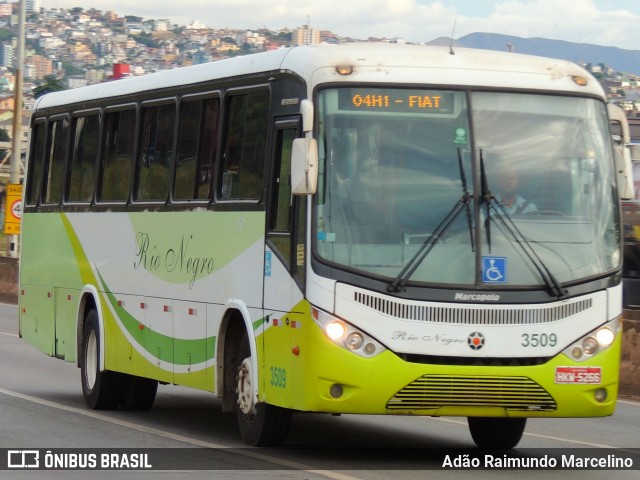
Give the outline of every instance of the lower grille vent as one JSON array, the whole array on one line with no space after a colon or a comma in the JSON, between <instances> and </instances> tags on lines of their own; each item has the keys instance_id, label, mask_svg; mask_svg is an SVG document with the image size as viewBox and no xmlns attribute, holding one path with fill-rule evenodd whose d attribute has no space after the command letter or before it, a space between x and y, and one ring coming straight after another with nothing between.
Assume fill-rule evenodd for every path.
<instances>
[{"instance_id":1,"label":"lower grille vent","mask_svg":"<svg viewBox=\"0 0 640 480\"><path fill-rule=\"evenodd\" d=\"M394 410L410 410L437 409L441 407L455 406L464 407L500 407L508 410L521 411L551 411L556 410L557 406L555 401L547 391L528 377L473 376L426 375L417 379L395 394L387 403L387 409Z\"/></svg>"}]
</instances>

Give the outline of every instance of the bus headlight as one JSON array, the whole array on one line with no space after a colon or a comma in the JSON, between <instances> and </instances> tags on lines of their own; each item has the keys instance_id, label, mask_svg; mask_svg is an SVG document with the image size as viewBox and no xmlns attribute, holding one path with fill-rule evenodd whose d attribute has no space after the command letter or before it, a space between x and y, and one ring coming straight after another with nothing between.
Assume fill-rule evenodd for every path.
<instances>
[{"instance_id":1,"label":"bus headlight","mask_svg":"<svg viewBox=\"0 0 640 480\"><path fill-rule=\"evenodd\" d=\"M610 346L614 341L620 326L620 316L584 336L566 348L563 353L574 360L579 361L583 361L604 350Z\"/></svg>"},{"instance_id":2,"label":"bus headlight","mask_svg":"<svg viewBox=\"0 0 640 480\"><path fill-rule=\"evenodd\" d=\"M315 321L323 331L328 339L337 345L358 355L367 358L373 357L383 352L386 348L375 339L347 322L319 309L312 308L312 315Z\"/></svg>"},{"instance_id":3,"label":"bus headlight","mask_svg":"<svg viewBox=\"0 0 640 480\"><path fill-rule=\"evenodd\" d=\"M339 322L331 322L326 325L324 330L327 335L331 340L336 341L342 338L345 334L346 330L343 324Z\"/></svg>"},{"instance_id":4,"label":"bus headlight","mask_svg":"<svg viewBox=\"0 0 640 480\"><path fill-rule=\"evenodd\" d=\"M361 334L356 332L351 332L347 337L345 341L345 345L351 350L356 350L360 348L362 346L363 342L363 338Z\"/></svg>"},{"instance_id":5,"label":"bus headlight","mask_svg":"<svg viewBox=\"0 0 640 480\"><path fill-rule=\"evenodd\" d=\"M596 338L599 344L604 348L605 348L612 344L615 338L614 332L608 328L600 328L596 334Z\"/></svg>"},{"instance_id":6,"label":"bus headlight","mask_svg":"<svg viewBox=\"0 0 640 480\"><path fill-rule=\"evenodd\" d=\"M587 355L592 355L598 351L598 341L593 337L588 337L582 341L582 348L583 352Z\"/></svg>"}]
</instances>

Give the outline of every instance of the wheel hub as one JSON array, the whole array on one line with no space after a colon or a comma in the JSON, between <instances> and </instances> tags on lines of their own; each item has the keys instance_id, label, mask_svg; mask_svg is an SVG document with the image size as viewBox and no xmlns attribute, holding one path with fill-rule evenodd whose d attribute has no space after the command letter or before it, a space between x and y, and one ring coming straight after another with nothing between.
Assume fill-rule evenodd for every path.
<instances>
[{"instance_id":1,"label":"wheel hub","mask_svg":"<svg viewBox=\"0 0 640 480\"><path fill-rule=\"evenodd\" d=\"M95 385L97 377L98 359L98 351L97 340L95 332L92 330L89 334L86 347L85 356L85 380L88 388L92 390Z\"/></svg>"},{"instance_id":2,"label":"wheel hub","mask_svg":"<svg viewBox=\"0 0 640 480\"><path fill-rule=\"evenodd\" d=\"M237 401L239 409L247 416L254 416L256 412L252 386L251 383L251 367L250 358L245 358L238 371L237 386Z\"/></svg>"}]
</instances>

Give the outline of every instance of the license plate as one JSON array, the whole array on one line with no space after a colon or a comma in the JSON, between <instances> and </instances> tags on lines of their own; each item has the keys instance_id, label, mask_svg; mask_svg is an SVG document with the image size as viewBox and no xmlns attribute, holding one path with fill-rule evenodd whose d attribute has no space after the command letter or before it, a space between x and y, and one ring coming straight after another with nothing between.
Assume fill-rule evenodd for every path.
<instances>
[{"instance_id":1,"label":"license plate","mask_svg":"<svg viewBox=\"0 0 640 480\"><path fill-rule=\"evenodd\" d=\"M557 367L555 373L555 384L601 384L601 367Z\"/></svg>"}]
</instances>

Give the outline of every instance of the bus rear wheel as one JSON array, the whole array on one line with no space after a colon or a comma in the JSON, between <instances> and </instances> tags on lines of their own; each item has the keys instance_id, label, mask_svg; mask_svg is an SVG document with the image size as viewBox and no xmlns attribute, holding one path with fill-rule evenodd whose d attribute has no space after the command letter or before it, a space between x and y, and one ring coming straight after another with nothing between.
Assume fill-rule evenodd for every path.
<instances>
[{"instance_id":1,"label":"bus rear wheel","mask_svg":"<svg viewBox=\"0 0 640 480\"><path fill-rule=\"evenodd\" d=\"M236 416L241 436L246 443L253 446L275 446L283 444L288 434L291 421L291 410L263 403L257 403L254 394L251 356L248 337L246 331L241 341L237 357L236 372Z\"/></svg>"},{"instance_id":2,"label":"bus rear wheel","mask_svg":"<svg viewBox=\"0 0 640 480\"><path fill-rule=\"evenodd\" d=\"M477 447L485 449L510 449L515 447L521 439L526 425L526 418L506 418L498 417L494 418L480 417L468 417L468 424L471 435Z\"/></svg>"},{"instance_id":3,"label":"bus rear wheel","mask_svg":"<svg viewBox=\"0 0 640 480\"><path fill-rule=\"evenodd\" d=\"M122 398L121 396L120 407L124 410L132 410L145 411L151 409L155 400L158 386L158 381L152 379L140 377L132 375L124 375L123 381Z\"/></svg>"},{"instance_id":4,"label":"bus rear wheel","mask_svg":"<svg viewBox=\"0 0 640 480\"><path fill-rule=\"evenodd\" d=\"M103 410L118 409L122 387L122 378L118 373L107 371L100 371L100 332L97 312L93 308L87 314L83 330L81 366L81 380L84 399L89 408L97 410Z\"/></svg>"}]
</instances>

